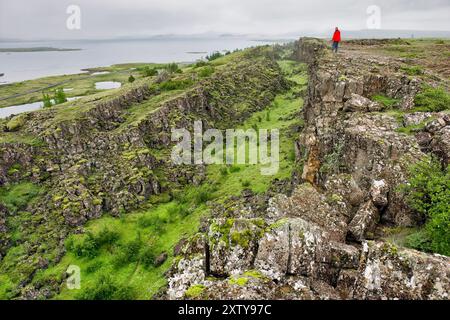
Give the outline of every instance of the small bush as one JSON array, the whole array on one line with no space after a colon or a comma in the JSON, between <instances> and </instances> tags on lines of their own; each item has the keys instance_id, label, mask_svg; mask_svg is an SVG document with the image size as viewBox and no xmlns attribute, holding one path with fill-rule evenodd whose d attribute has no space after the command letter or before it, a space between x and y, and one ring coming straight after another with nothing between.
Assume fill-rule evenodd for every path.
<instances>
[{"instance_id":1,"label":"small bush","mask_svg":"<svg viewBox=\"0 0 450 320\"><path fill-rule=\"evenodd\" d=\"M86 268L86 273L90 274L95 272L101 269L103 265L104 264L100 261L94 261L93 263L89 264Z\"/></svg>"},{"instance_id":2,"label":"small bush","mask_svg":"<svg viewBox=\"0 0 450 320\"><path fill-rule=\"evenodd\" d=\"M220 173L223 177L224 176L228 175L228 171L227 167L221 167L220 169Z\"/></svg>"},{"instance_id":3,"label":"small bush","mask_svg":"<svg viewBox=\"0 0 450 320\"><path fill-rule=\"evenodd\" d=\"M80 238L76 238L70 237L66 242L66 246L67 250L73 252L77 257L84 258L95 258L98 254L99 247L98 247L94 237L92 233L87 233L84 237Z\"/></svg>"},{"instance_id":4,"label":"small bush","mask_svg":"<svg viewBox=\"0 0 450 320\"><path fill-rule=\"evenodd\" d=\"M417 111L430 112L438 112L450 109L450 94L445 91L445 90L441 88L437 88L427 87L421 93L417 94L414 101Z\"/></svg>"},{"instance_id":5,"label":"small bush","mask_svg":"<svg viewBox=\"0 0 450 320\"><path fill-rule=\"evenodd\" d=\"M48 108L52 106L53 105L50 95L46 93L43 93L43 106L44 108Z\"/></svg>"},{"instance_id":6,"label":"small bush","mask_svg":"<svg viewBox=\"0 0 450 320\"><path fill-rule=\"evenodd\" d=\"M244 180L243 182L242 180L242 185L244 188L248 188L251 184L252 183L248 180Z\"/></svg>"},{"instance_id":7,"label":"small bush","mask_svg":"<svg viewBox=\"0 0 450 320\"><path fill-rule=\"evenodd\" d=\"M124 285L120 285L113 280L111 276L102 274L93 286L88 287L78 294L76 295L76 299L81 300L133 300L136 296L135 291L129 286Z\"/></svg>"},{"instance_id":8,"label":"small bush","mask_svg":"<svg viewBox=\"0 0 450 320\"><path fill-rule=\"evenodd\" d=\"M410 235L406 237L405 242L405 246L414 249L426 252L431 252L433 251L431 245L431 240L426 230L423 229Z\"/></svg>"},{"instance_id":9,"label":"small bush","mask_svg":"<svg viewBox=\"0 0 450 320\"><path fill-rule=\"evenodd\" d=\"M236 173L240 171L242 169L238 166L233 166L235 165L231 166L229 170L231 174L232 173Z\"/></svg>"},{"instance_id":10,"label":"small bush","mask_svg":"<svg viewBox=\"0 0 450 320\"><path fill-rule=\"evenodd\" d=\"M120 235L117 231L113 231L107 228L103 228L99 233L94 236L94 238L98 247L100 247L106 245L112 245L116 243L119 239Z\"/></svg>"},{"instance_id":11,"label":"small bush","mask_svg":"<svg viewBox=\"0 0 450 320\"><path fill-rule=\"evenodd\" d=\"M140 251L143 246L143 242L139 236L137 236L134 240L127 242L121 246L120 247L122 252L126 258L127 262L134 262L138 260Z\"/></svg>"},{"instance_id":12,"label":"small bush","mask_svg":"<svg viewBox=\"0 0 450 320\"><path fill-rule=\"evenodd\" d=\"M200 205L205 203L209 201L213 198L213 194L214 190L208 186L204 186L202 187L197 189L195 193L193 198L196 205Z\"/></svg>"},{"instance_id":13,"label":"small bush","mask_svg":"<svg viewBox=\"0 0 450 320\"><path fill-rule=\"evenodd\" d=\"M158 72L156 68L150 68L149 66L145 66L141 71L142 76L145 77L150 77L158 75Z\"/></svg>"},{"instance_id":14,"label":"small bush","mask_svg":"<svg viewBox=\"0 0 450 320\"><path fill-rule=\"evenodd\" d=\"M150 246L143 249L142 248L140 260L142 264L145 268L149 268L154 266L157 254L156 256L154 249Z\"/></svg>"},{"instance_id":15,"label":"small bush","mask_svg":"<svg viewBox=\"0 0 450 320\"><path fill-rule=\"evenodd\" d=\"M99 233L95 234L91 232L86 233L85 235L80 237L75 235L70 237L66 240L66 249L71 252L73 252L76 256L84 258L93 258L98 256L100 249L104 246L110 246L115 244L119 240L120 236L118 232L112 231L104 227Z\"/></svg>"},{"instance_id":16,"label":"small bush","mask_svg":"<svg viewBox=\"0 0 450 320\"><path fill-rule=\"evenodd\" d=\"M61 104L67 102L66 94L65 93L63 89L64 88L59 88L54 91L54 98L55 104Z\"/></svg>"},{"instance_id":17,"label":"small bush","mask_svg":"<svg viewBox=\"0 0 450 320\"><path fill-rule=\"evenodd\" d=\"M179 73L182 71L179 68L178 64L174 63L171 63L164 66L165 71L166 70L170 73Z\"/></svg>"},{"instance_id":18,"label":"small bush","mask_svg":"<svg viewBox=\"0 0 450 320\"><path fill-rule=\"evenodd\" d=\"M133 75L130 75L128 79L129 84L130 83L132 83L136 80L135 79Z\"/></svg>"},{"instance_id":19,"label":"small bush","mask_svg":"<svg viewBox=\"0 0 450 320\"><path fill-rule=\"evenodd\" d=\"M199 70L198 75L203 78L211 76L215 71L215 69L211 66L205 66Z\"/></svg>"},{"instance_id":20,"label":"small bush","mask_svg":"<svg viewBox=\"0 0 450 320\"><path fill-rule=\"evenodd\" d=\"M204 61L198 61L194 66L194 68L198 68L208 66L208 63Z\"/></svg>"},{"instance_id":21,"label":"small bush","mask_svg":"<svg viewBox=\"0 0 450 320\"><path fill-rule=\"evenodd\" d=\"M169 216L169 221L171 222L175 220L178 216L184 217L188 215L189 213L189 211L186 205L182 204L174 204L173 206L169 207L167 211Z\"/></svg>"},{"instance_id":22,"label":"small bush","mask_svg":"<svg viewBox=\"0 0 450 320\"><path fill-rule=\"evenodd\" d=\"M174 190L176 191L172 191L173 200L174 200L181 204L184 204L188 202L188 197L186 193L186 192L179 190Z\"/></svg>"},{"instance_id":23,"label":"small bush","mask_svg":"<svg viewBox=\"0 0 450 320\"><path fill-rule=\"evenodd\" d=\"M224 56L223 54L217 51L214 52L206 57L206 58L208 61L212 61L222 57Z\"/></svg>"},{"instance_id":24,"label":"small bush","mask_svg":"<svg viewBox=\"0 0 450 320\"><path fill-rule=\"evenodd\" d=\"M169 81L162 82L162 83L158 85L158 88L163 91L182 90L187 88L191 86L192 85L192 81L190 80L167 80Z\"/></svg>"}]
</instances>

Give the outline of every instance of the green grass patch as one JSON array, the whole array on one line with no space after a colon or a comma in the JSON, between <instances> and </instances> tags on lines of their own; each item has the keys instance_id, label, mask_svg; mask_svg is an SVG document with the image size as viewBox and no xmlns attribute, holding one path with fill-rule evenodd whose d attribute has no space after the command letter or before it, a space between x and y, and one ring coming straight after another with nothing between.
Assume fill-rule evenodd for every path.
<instances>
[{"instance_id":1,"label":"green grass patch","mask_svg":"<svg viewBox=\"0 0 450 320\"><path fill-rule=\"evenodd\" d=\"M400 68L406 73L411 76L417 76L422 75L424 74L424 70L419 66L404 66Z\"/></svg>"},{"instance_id":2,"label":"green grass patch","mask_svg":"<svg viewBox=\"0 0 450 320\"><path fill-rule=\"evenodd\" d=\"M401 100L397 99L388 97L384 95L379 94L371 97L371 101L372 100L379 103L388 108L392 108L396 106L399 102Z\"/></svg>"},{"instance_id":3,"label":"green grass patch","mask_svg":"<svg viewBox=\"0 0 450 320\"><path fill-rule=\"evenodd\" d=\"M211 165L207 167L207 180L202 185L194 187L189 186L180 190L171 190L173 198L171 202L156 204L148 204L148 208L129 213L119 218L107 216L88 222L85 227L85 233L70 236L66 243L67 252L59 263L37 273L33 281L41 281L60 277L70 265L78 265L81 270L81 290L68 290L64 284L61 292L55 299L150 299L160 288L166 284L165 273L174 261L173 250L181 238L188 238L197 232L200 225L200 218L209 213L209 201L224 201L231 196L238 195L246 188L250 188L255 192L263 192L267 190L274 179L283 179L291 177L295 164L295 159L292 155L295 149L296 134L292 132L292 127L302 125L298 113L302 106L303 101L295 96L295 92L306 84L306 73L299 74L292 72L288 76L295 84L291 90L276 97L270 108L270 116L267 118L267 110L256 112L245 121L240 128L252 128L256 125L263 129L280 129L280 159L279 170L275 175L265 176L261 174L261 165ZM130 107L130 112L136 115L135 122L141 112L150 112L155 105L155 101L146 101L144 107L138 105ZM185 295L192 298L201 294L202 288L194 285ZM165 252L169 257L160 265L155 265L155 258ZM245 234L234 235L234 241L245 244L247 239ZM214 60L211 64L215 63L219 65L237 53ZM297 63L288 63L293 67L298 67ZM112 279L104 275L114 275Z\"/></svg>"},{"instance_id":4,"label":"green grass patch","mask_svg":"<svg viewBox=\"0 0 450 320\"><path fill-rule=\"evenodd\" d=\"M437 160L428 158L412 165L409 172L410 176L408 184L403 186L403 190L407 196L407 200L410 206L426 218L426 223L423 229L413 235L409 236L408 241L409 246L420 250L439 253L450 257L450 166L443 170L440 163Z\"/></svg>"},{"instance_id":5,"label":"green grass patch","mask_svg":"<svg viewBox=\"0 0 450 320\"><path fill-rule=\"evenodd\" d=\"M442 88L438 88L426 87L420 93L416 95L414 102L416 111L427 112L438 112L450 109L450 94Z\"/></svg>"}]
</instances>

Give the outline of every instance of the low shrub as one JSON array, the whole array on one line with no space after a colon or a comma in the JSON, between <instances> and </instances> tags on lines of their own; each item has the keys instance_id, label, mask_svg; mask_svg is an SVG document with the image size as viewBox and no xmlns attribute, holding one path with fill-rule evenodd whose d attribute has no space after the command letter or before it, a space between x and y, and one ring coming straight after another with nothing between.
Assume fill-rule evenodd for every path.
<instances>
[{"instance_id":1,"label":"low shrub","mask_svg":"<svg viewBox=\"0 0 450 320\"><path fill-rule=\"evenodd\" d=\"M443 88L438 88L426 87L421 93L417 94L414 100L415 106L417 111L430 112L438 112L450 109L450 94L446 92Z\"/></svg>"},{"instance_id":2,"label":"low shrub","mask_svg":"<svg viewBox=\"0 0 450 320\"><path fill-rule=\"evenodd\" d=\"M151 68L148 66L147 66L140 70L143 77L150 77L158 75L158 72L156 68Z\"/></svg>"},{"instance_id":3,"label":"low shrub","mask_svg":"<svg viewBox=\"0 0 450 320\"><path fill-rule=\"evenodd\" d=\"M106 275L102 274L95 283L94 285L87 287L81 292L76 295L76 299L81 300L132 300L136 297L136 293L132 287L125 285L121 285L114 281L110 275Z\"/></svg>"},{"instance_id":4,"label":"low shrub","mask_svg":"<svg viewBox=\"0 0 450 320\"><path fill-rule=\"evenodd\" d=\"M209 61L212 61L220 58L224 56L223 54L217 51L216 51L212 53L205 58Z\"/></svg>"},{"instance_id":5,"label":"low shrub","mask_svg":"<svg viewBox=\"0 0 450 320\"><path fill-rule=\"evenodd\" d=\"M182 90L187 88L191 86L192 85L192 81L190 80L168 80L163 82L158 85L158 88L163 91Z\"/></svg>"},{"instance_id":6,"label":"low shrub","mask_svg":"<svg viewBox=\"0 0 450 320\"><path fill-rule=\"evenodd\" d=\"M384 95L378 94L380 95L376 95L372 96L371 100L372 100L379 103L388 108L392 108L396 106L399 102L399 100L397 99L388 97Z\"/></svg>"},{"instance_id":7,"label":"low shrub","mask_svg":"<svg viewBox=\"0 0 450 320\"><path fill-rule=\"evenodd\" d=\"M408 241L409 245L418 249L434 252L450 256L450 166L443 170L438 160L432 159L426 159L410 167L410 176L408 184L404 185L403 189L407 196L408 204L419 213L423 215L426 220L424 228L418 234L410 235Z\"/></svg>"},{"instance_id":8,"label":"low shrub","mask_svg":"<svg viewBox=\"0 0 450 320\"><path fill-rule=\"evenodd\" d=\"M202 67L198 72L198 75L203 78L211 76L215 71L214 67L210 66L204 66L206 67Z\"/></svg>"}]
</instances>

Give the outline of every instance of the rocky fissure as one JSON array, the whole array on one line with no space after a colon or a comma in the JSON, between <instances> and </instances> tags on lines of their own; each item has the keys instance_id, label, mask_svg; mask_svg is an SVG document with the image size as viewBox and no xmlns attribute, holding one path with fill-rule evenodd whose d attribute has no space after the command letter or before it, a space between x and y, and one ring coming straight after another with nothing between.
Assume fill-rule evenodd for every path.
<instances>
[{"instance_id":1,"label":"rocky fissure","mask_svg":"<svg viewBox=\"0 0 450 320\"><path fill-rule=\"evenodd\" d=\"M153 196L164 194L187 184L199 185L204 177L204 166L176 166L170 161L171 141L171 130L178 127L192 129L194 120L202 119L205 127L227 127L233 123L238 123L270 102L279 91L287 87L277 64L258 48L247 54L256 58L234 60L211 77L197 82L192 87L177 94L170 94L155 90L149 80L138 81L134 84L121 89L117 96L82 99L67 110L57 107L17 116L22 121L14 134L37 137L39 145L14 142L1 142L0 169L0 186L9 186L29 180L43 186L45 192L40 198L21 209L32 214L20 227L22 239L13 242L6 228L8 219L17 218L18 213L1 210L0 221L1 234L0 243L1 247L0 262L11 248L25 246L25 251L13 268L5 264L3 272L16 272L20 275L13 297L38 297L44 292L51 295L58 283L53 282L38 290L30 283L36 271L58 262L65 252L64 240L72 232L83 232L84 223L107 213L117 217L133 210ZM133 109L142 107L142 111L133 114ZM1 129L6 134L11 134L6 127ZM159 99L164 93L167 98Z\"/></svg>"},{"instance_id":2,"label":"rocky fissure","mask_svg":"<svg viewBox=\"0 0 450 320\"><path fill-rule=\"evenodd\" d=\"M206 299L448 299L450 284L450 261L448 257L424 253L396 246L378 237L379 229L385 226L408 227L420 225L425 218L409 207L399 187L408 182L408 166L424 158L430 152L438 155L443 165L448 165L448 115L444 113L422 114L406 113L400 121L380 102L373 100L373 96L382 95L395 100L398 110L411 110L422 81L402 74L399 61L390 57L379 58L354 50L347 50L337 55L332 55L321 40L306 38L297 42L295 58L309 65L309 84L303 114L305 124L297 144L297 160L304 163L303 176L292 192L285 195L272 195L265 200L265 206L256 209L249 205L239 205L228 211L226 217L220 214L214 215L202 232L185 245L170 274L166 297L172 299L187 298ZM419 122L432 117L437 117L415 135L401 134L400 129L412 122ZM193 286L198 289L196 297L185 293Z\"/></svg>"}]
</instances>

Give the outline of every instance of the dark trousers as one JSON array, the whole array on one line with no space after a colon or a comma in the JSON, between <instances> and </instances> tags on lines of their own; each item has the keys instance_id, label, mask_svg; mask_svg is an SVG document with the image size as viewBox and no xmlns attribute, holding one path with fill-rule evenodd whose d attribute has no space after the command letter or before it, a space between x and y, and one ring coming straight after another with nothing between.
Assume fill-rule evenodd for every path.
<instances>
[{"instance_id":1,"label":"dark trousers","mask_svg":"<svg viewBox=\"0 0 450 320\"><path fill-rule=\"evenodd\" d=\"M334 41L332 47L333 51L336 52L338 51L339 43L339 42Z\"/></svg>"}]
</instances>

